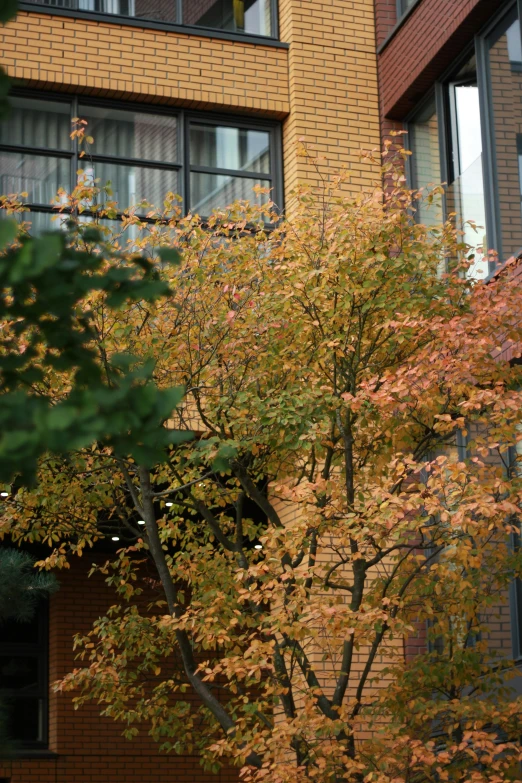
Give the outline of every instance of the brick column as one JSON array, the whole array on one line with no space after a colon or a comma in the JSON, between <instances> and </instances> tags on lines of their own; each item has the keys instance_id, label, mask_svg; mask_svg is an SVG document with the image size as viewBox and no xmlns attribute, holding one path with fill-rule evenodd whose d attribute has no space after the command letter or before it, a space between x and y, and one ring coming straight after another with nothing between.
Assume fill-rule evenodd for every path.
<instances>
[{"instance_id":1,"label":"brick column","mask_svg":"<svg viewBox=\"0 0 522 783\"><path fill-rule=\"evenodd\" d=\"M373 0L280 0L280 38L290 44L289 59L290 115L284 123L284 148L285 182L287 196L302 181L319 181L318 177L307 162L296 155L296 145L301 138L314 147L318 155L325 157L325 163L338 168L345 166L351 171L350 188L356 192L373 181L377 171L366 162L360 163L359 150L380 147L374 15Z\"/></svg>"}]
</instances>

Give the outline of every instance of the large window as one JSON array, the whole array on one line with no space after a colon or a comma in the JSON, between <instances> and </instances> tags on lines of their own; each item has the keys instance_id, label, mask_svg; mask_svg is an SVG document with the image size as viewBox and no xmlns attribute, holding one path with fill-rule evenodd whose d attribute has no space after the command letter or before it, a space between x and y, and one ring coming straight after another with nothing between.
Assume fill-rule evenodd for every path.
<instances>
[{"instance_id":1,"label":"large window","mask_svg":"<svg viewBox=\"0 0 522 783\"><path fill-rule=\"evenodd\" d=\"M437 135L440 176L431 180L446 182L445 215L455 214L457 226L463 233L463 239L474 248L474 261L468 274L476 278L486 278L495 268L486 255L490 249L496 251L500 262L522 253L522 37L516 2L511 2L475 40L477 45L460 62L433 85L433 101L424 104L408 118L410 148L414 154L411 166L412 187L424 187L427 174L431 178L439 166L434 148ZM420 209L418 217L425 223L429 219Z\"/></svg>"},{"instance_id":2,"label":"large window","mask_svg":"<svg viewBox=\"0 0 522 783\"><path fill-rule=\"evenodd\" d=\"M280 205L280 190L276 177L278 149L278 126L273 123L249 123L183 113L149 113L140 108L135 111L102 104L91 105L76 101L63 101L21 96L12 98L13 110L8 120L0 124L0 193L4 195L25 192L35 230L48 224L53 210L51 203L60 187L70 192L75 186L79 168L86 182L98 180L101 187L110 181L112 196L121 211L143 200L160 207L167 192L171 191L182 196L186 209L206 217L216 208L222 208L240 198L257 204L266 202L270 196L253 191L256 186L271 189L273 199ZM76 143L70 137L73 116L86 119L88 132L94 139L89 156L80 159Z\"/></svg>"},{"instance_id":3,"label":"large window","mask_svg":"<svg viewBox=\"0 0 522 783\"><path fill-rule=\"evenodd\" d=\"M463 240L473 248L475 259L468 273L479 280L489 274L484 189L481 116L480 100L476 69L476 59L474 54L459 70L446 86L449 146L451 154L448 162L449 184L447 191L447 211L456 213L458 227L463 233Z\"/></svg>"},{"instance_id":4,"label":"large window","mask_svg":"<svg viewBox=\"0 0 522 783\"><path fill-rule=\"evenodd\" d=\"M7 714L7 727L9 734L9 739L18 745L27 748L44 748L47 744L48 674L47 652L48 642L46 605L42 606L34 619L28 622L19 622L11 619L0 624L0 704Z\"/></svg>"},{"instance_id":5,"label":"large window","mask_svg":"<svg viewBox=\"0 0 522 783\"><path fill-rule=\"evenodd\" d=\"M88 12L180 25L184 25L226 31L230 33L276 37L275 0L24 0L32 4L71 11Z\"/></svg>"}]
</instances>

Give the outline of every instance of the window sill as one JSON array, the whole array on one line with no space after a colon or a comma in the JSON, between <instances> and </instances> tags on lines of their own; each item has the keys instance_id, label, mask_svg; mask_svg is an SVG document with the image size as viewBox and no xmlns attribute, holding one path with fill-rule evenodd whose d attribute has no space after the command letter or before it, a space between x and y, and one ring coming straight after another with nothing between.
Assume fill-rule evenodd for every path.
<instances>
[{"instance_id":1,"label":"window sill","mask_svg":"<svg viewBox=\"0 0 522 783\"><path fill-rule=\"evenodd\" d=\"M178 25L159 21L109 14L39 5L28 2L19 2L19 10L32 13L37 13L55 16L61 16L101 22L110 24L130 26L145 29L161 30L168 32L214 39L227 40L250 44L257 46L288 49L289 44L273 38L251 34L243 34L186 25Z\"/></svg>"},{"instance_id":2,"label":"window sill","mask_svg":"<svg viewBox=\"0 0 522 783\"><path fill-rule=\"evenodd\" d=\"M59 754L50 750L43 748L25 748L21 747L12 751L7 758L19 760L46 759L57 759Z\"/></svg>"}]
</instances>

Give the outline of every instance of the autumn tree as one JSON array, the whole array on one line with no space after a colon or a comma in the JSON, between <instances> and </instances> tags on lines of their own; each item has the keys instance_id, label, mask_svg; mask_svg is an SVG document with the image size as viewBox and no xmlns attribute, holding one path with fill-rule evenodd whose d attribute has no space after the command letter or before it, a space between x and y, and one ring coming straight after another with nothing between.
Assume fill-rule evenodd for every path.
<instances>
[{"instance_id":1,"label":"autumn tree","mask_svg":"<svg viewBox=\"0 0 522 783\"><path fill-rule=\"evenodd\" d=\"M512 457L522 433L521 365L503 358L506 345L516 357L521 339L522 280L506 268L487 284L473 282L466 272L469 262L451 223L428 229L414 221L418 195L405 189L400 170L387 161L381 184L353 199L343 195L342 178L296 194L290 218L281 220L271 208L237 204L202 223L197 216L183 217L177 201L169 196L160 210L127 210L116 235L100 222L94 233L79 218L64 239L65 247L102 256L110 272L137 256L148 259L170 293L152 301L122 299L118 307L109 307L106 291L88 289L80 305L93 315L89 346L104 384L119 389L122 353L128 370L148 366L156 390L185 387L184 402L150 423L149 437L160 443L166 427L188 433L185 441L162 446L162 459L152 460L135 439L106 440L40 456L36 487L19 486L4 503L0 532L16 544L39 541L50 548L40 567L60 570L106 536L117 533L122 548L98 569L114 589L117 603L77 644L83 662L55 687L72 693L77 704L96 699L129 737L148 730L166 752L200 752L203 764L215 770L224 758L237 764L245 781L293 782L501 781L519 779L521 710L510 689L515 667L493 643L490 629L522 564L512 541L517 530L522 487ZM58 404L67 398L71 372L50 362L33 384ZM425 649L405 660L403 642L424 629ZM157 600L143 601L143 568L154 572ZM72 214L93 205L83 192L71 195ZM182 263L173 267L160 262L171 248L181 251Z\"/></svg>"}]
</instances>

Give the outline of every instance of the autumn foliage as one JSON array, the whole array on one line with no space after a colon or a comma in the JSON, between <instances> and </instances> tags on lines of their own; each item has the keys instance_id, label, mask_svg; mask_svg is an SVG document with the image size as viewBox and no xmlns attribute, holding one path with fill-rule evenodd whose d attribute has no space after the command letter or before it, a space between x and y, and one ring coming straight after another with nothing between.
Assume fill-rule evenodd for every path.
<instances>
[{"instance_id":1,"label":"autumn foliage","mask_svg":"<svg viewBox=\"0 0 522 783\"><path fill-rule=\"evenodd\" d=\"M282 220L270 209L237 204L203 222L196 216L183 217L177 200L169 195L161 209L128 209L119 228L104 227L117 212L107 193L95 203L95 190L89 182L69 197L74 221L65 240L86 253L104 257L142 255L154 260L171 293L154 301L128 301L115 309L107 308L104 292L90 292L82 307L91 311L97 360L107 383L117 388L123 353L130 370L152 361L155 388L185 387L185 398L164 423L189 434L156 462L134 442L132 454L100 442L40 459L37 487L19 489L4 506L0 531L17 543L41 541L50 547L42 568L66 568L99 541L117 533L121 547L102 569L115 592L115 605L78 644L80 666L56 686L81 703L94 698L130 737L148 730L165 751L198 752L209 769L231 759L248 783L429 782L493 783L520 779L521 705L510 690L517 668L494 643L491 632L521 565L517 542L522 487L513 454L522 435L521 346L522 276L512 276L509 265L488 283L475 283L465 274L469 262L451 223L428 229L413 220L417 195L405 189L399 168L389 161L382 170L386 183L353 199L343 196L342 178L296 194L290 218ZM71 387L68 373L47 367L40 382L59 402ZM143 601L142 570L153 571L157 601ZM183 260L177 266L162 265L160 248L177 248ZM405 659L405 642L425 633L424 649ZM94 211L100 234L93 233L80 214Z\"/></svg>"}]
</instances>

